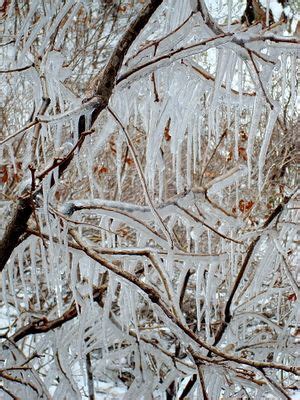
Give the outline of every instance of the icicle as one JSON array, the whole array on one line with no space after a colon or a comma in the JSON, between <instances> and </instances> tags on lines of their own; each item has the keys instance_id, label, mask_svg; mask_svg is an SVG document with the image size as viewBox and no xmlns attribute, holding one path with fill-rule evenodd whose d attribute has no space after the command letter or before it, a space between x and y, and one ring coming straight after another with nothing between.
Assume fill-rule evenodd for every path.
<instances>
[{"instance_id":1,"label":"icicle","mask_svg":"<svg viewBox=\"0 0 300 400\"><path fill-rule=\"evenodd\" d=\"M78 263L78 259L73 256L72 259L70 275L70 284L74 299L76 308L78 314L80 313L79 306L81 306L81 297L78 292L76 285L77 285L77 281L78 269L79 268Z\"/></svg>"},{"instance_id":2,"label":"icicle","mask_svg":"<svg viewBox=\"0 0 300 400\"><path fill-rule=\"evenodd\" d=\"M160 146L163 132L159 129L157 129L156 124L158 118L159 108L157 103L152 103L155 105L149 110L148 119L148 126L149 128L147 136L146 157L146 165L145 170L146 178L148 182L151 193L154 193L155 172L156 172L157 163L156 161L158 153L160 150Z\"/></svg>"},{"instance_id":3,"label":"icicle","mask_svg":"<svg viewBox=\"0 0 300 400\"><path fill-rule=\"evenodd\" d=\"M37 277L36 260L35 256L37 249L37 242L35 241L31 241L29 249L30 253L31 267L31 272L32 280L35 288L35 292L37 307L39 311L41 308L39 290L39 286Z\"/></svg>"},{"instance_id":4,"label":"icicle","mask_svg":"<svg viewBox=\"0 0 300 400\"><path fill-rule=\"evenodd\" d=\"M296 53L293 53L291 56L291 72L290 70L291 76L291 98L292 112L294 112L296 103L297 82L296 63L297 62L296 57Z\"/></svg>"},{"instance_id":5,"label":"icicle","mask_svg":"<svg viewBox=\"0 0 300 400\"><path fill-rule=\"evenodd\" d=\"M181 171L181 143L178 143L177 150L175 157L176 161L176 187L177 193L178 193L182 192L183 188L182 178Z\"/></svg>"},{"instance_id":6,"label":"icicle","mask_svg":"<svg viewBox=\"0 0 300 400\"><path fill-rule=\"evenodd\" d=\"M232 0L228 0L228 5L227 3L228 11L228 17L227 28L230 33L231 28L232 16Z\"/></svg>"},{"instance_id":7,"label":"icicle","mask_svg":"<svg viewBox=\"0 0 300 400\"><path fill-rule=\"evenodd\" d=\"M271 137L273 130L275 124L279 113L279 105L274 105L274 109L270 112L265 132L264 137L259 156L258 167L258 186L259 192L260 194L263 186L263 170L266 156Z\"/></svg>"},{"instance_id":8,"label":"icicle","mask_svg":"<svg viewBox=\"0 0 300 400\"><path fill-rule=\"evenodd\" d=\"M132 317L132 321L135 329L135 332L137 336L137 340L140 341L140 334L136 312L136 304L138 304L137 300L136 302L134 298L135 297L139 296L133 292L134 293L130 293L129 290L127 293L129 301L129 303L130 313Z\"/></svg>"},{"instance_id":9,"label":"icicle","mask_svg":"<svg viewBox=\"0 0 300 400\"><path fill-rule=\"evenodd\" d=\"M234 128L235 138L234 155L234 159L237 161L239 157L239 149L238 151L239 143L239 132L240 120L240 116L238 108L236 106L234 116Z\"/></svg>"},{"instance_id":10,"label":"icicle","mask_svg":"<svg viewBox=\"0 0 300 400\"><path fill-rule=\"evenodd\" d=\"M59 48L61 45L65 37L65 35L70 26L76 22L75 18L74 18L79 10L82 6L82 4L80 0L74 7L68 18L68 19L64 24L62 28L59 33L59 34L56 40L56 48Z\"/></svg>"},{"instance_id":11,"label":"icicle","mask_svg":"<svg viewBox=\"0 0 300 400\"><path fill-rule=\"evenodd\" d=\"M105 299L105 303L103 309L102 324L103 340L104 348L107 348L108 343L107 340L107 335L109 319L109 315L111 308L112 303L117 284L116 280L115 282L113 275L109 273L109 285L107 291L107 293ZM120 303L120 321L122 329L123 329L129 325L129 319L124 318L123 315L123 308ZM120 299L119 303L123 302L122 301L123 291L123 287L120 292Z\"/></svg>"},{"instance_id":12,"label":"icicle","mask_svg":"<svg viewBox=\"0 0 300 400\"><path fill-rule=\"evenodd\" d=\"M285 101L286 85L287 65L287 58L285 54L283 53L282 52L281 57L282 71L281 76L282 74L281 94L281 102L283 108L284 106Z\"/></svg>"},{"instance_id":13,"label":"icicle","mask_svg":"<svg viewBox=\"0 0 300 400\"><path fill-rule=\"evenodd\" d=\"M39 49L40 54L42 54L48 43L52 35L55 31L59 25L61 21L67 14L73 5L74 4L74 0L69 0L62 8L57 15L55 19L50 28L51 29L48 29L44 39Z\"/></svg>"},{"instance_id":14,"label":"icicle","mask_svg":"<svg viewBox=\"0 0 300 400\"><path fill-rule=\"evenodd\" d=\"M191 236L194 241L194 245L195 251L196 253L200 253L200 232L194 229L191 232Z\"/></svg>"},{"instance_id":15,"label":"icicle","mask_svg":"<svg viewBox=\"0 0 300 400\"><path fill-rule=\"evenodd\" d=\"M236 180L235 185L235 205L236 213L238 216L239 210L239 184L238 180Z\"/></svg>"},{"instance_id":16,"label":"icicle","mask_svg":"<svg viewBox=\"0 0 300 400\"><path fill-rule=\"evenodd\" d=\"M11 143L7 146L7 148L9 156L9 160L11 165L13 166L14 174L18 173L17 172L16 161L16 156L15 158L13 147Z\"/></svg>"},{"instance_id":17,"label":"icicle","mask_svg":"<svg viewBox=\"0 0 300 400\"><path fill-rule=\"evenodd\" d=\"M208 145L207 146L211 143L212 139L211 141L212 136L216 136L214 135L215 131L214 127L215 125L215 117L214 119L215 111L215 105L212 99L212 103L210 108L209 109L207 118L208 128L208 136L207 141Z\"/></svg>"},{"instance_id":18,"label":"icicle","mask_svg":"<svg viewBox=\"0 0 300 400\"><path fill-rule=\"evenodd\" d=\"M222 112L222 110L223 112L221 103L219 103L218 106L215 111L215 138L214 138L216 143L218 143L221 135L220 126L220 119L221 121L224 117ZM227 108L228 111L229 109L229 116L230 114L230 106L228 103Z\"/></svg>"},{"instance_id":19,"label":"icicle","mask_svg":"<svg viewBox=\"0 0 300 400\"><path fill-rule=\"evenodd\" d=\"M234 277L235 276L234 263L234 253L235 249L234 248L232 240L230 243L230 255L229 262L231 274L230 276ZM231 234L232 236L232 231Z\"/></svg>"},{"instance_id":20,"label":"icicle","mask_svg":"<svg viewBox=\"0 0 300 400\"><path fill-rule=\"evenodd\" d=\"M37 145L37 149L40 148L42 154L38 154L41 153L37 151L38 156L38 160L40 163L41 159L43 160L47 160L47 156L46 152L47 146L46 147L48 132L51 128L50 126L45 126L43 123L41 127L39 139Z\"/></svg>"},{"instance_id":21,"label":"icicle","mask_svg":"<svg viewBox=\"0 0 300 400\"><path fill-rule=\"evenodd\" d=\"M36 69L34 68L29 68L31 69L26 70L26 75L31 83L31 88L35 106L35 110L40 110L41 100L43 96L43 91L40 77Z\"/></svg>"},{"instance_id":22,"label":"icicle","mask_svg":"<svg viewBox=\"0 0 300 400\"><path fill-rule=\"evenodd\" d=\"M47 287L49 291L50 293L52 289L52 287L50 281L49 273L48 268L48 264L47 260L44 246L42 240L40 243L40 247L42 263L43 269L45 273L46 283Z\"/></svg>"},{"instance_id":23,"label":"icicle","mask_svg":"<svg viewBox=\"0 0 300 400\"><path fill-rule=\"evenodd\" d=\"M211 324L211 311L210 302L208 298L206 293L205 298L206 296L205 301L204 311L205 317L205 329L206 341L210 342L211 332L210 328ZM208 286L208 283L207 284ZM207 290L206 291L207 293Z\"/></svg>"},{"instance_id":24,"label":"icicle","mask_svg":"<svg viewBox=\"0 0 300 400\"><path fill-rule=\"evenodd\" d=\"M55 133L53 136L53 143L55 151L58 151L62 145L63 126L63 123L60 121L58 121L55 128ZM60 156L62 157L67 154L63 154L62 151L62 150L59 151L62 153L62 154L57 154L58 158ZM70 150L72 149L67 149ZM63 144L65 144L64 142Z\"/></svg>"},{"instance_id":25,"label":"icicle","mask_svg":"<svg viewBox=\"0 0 300 400\"><path fill-rule=\"evenodd\" d=\"M214 110L215 112L215 106L219 96L222 83L225 73L228 67L228 60L230 56L232 53L231 51L223 48L219 48L218 51L217 64L215 81L214 85L212 101L210 105L213 112Z\"/></svg>"},{"instance_id":26,"label":"icicle","mask_svg":"<svg viewBox=\"0 0 300 400\"><path fill-rule=\"evenodd\" d=\"M196 118L196 121L194 121L191 134L192 134L192 144L193 148L192 152L193 162L193 172L195 175L197 168L197 160L199 159L198 150L199 152L198 135L198 131L197 129L198 125L198 121Z\"/></svg>"},{"instance_id":27,"label":"icicle","mask_svg":"<svg viewBox=\"0 0 300 400\"><path fill-rule=\"evenodd\" d=\"M14 260L11 260L11 262L7 269L8 270L9 284L10 290L12 294L14 301L14 305L17 313L19 313L19 310L17 297L15 285L16 279L14 272Z\"/></svg>"},{"instance_id":28,"label":"icicle","mask_svg":"<svg viewBox=\"0 0 300 400\"><path fill-rule=\"evenodd\" d=\"M86 162L87 166L86 165L87 170L88 171L86 171L89 183L90 195L91 199L95 197L94 192L94 184L95 180L94 178L93 163L92 148L93 144L92 139L91 137L87 137L86 140L86 146L85 146L87 153L88 154L83 156L86 158Z\"/></svg>"},{"instance_id":29,"label":"icicle","mask_svg":"<svg viewBox=\"0 0 300 400\"><path fill-rule=\"evenodd\" d=\"M207 240L208 248L208 252L210 255L212 251L211 246L211 232L208 228L207 231Z\"/></svg>"},{"instance_id":30,"label":"icicle","mask_svg":"<svg viewBox=\"0 0 300 400\"><path fill-rule=\"evenodd\" d=\"M282 293L280 292L278 296L277 305L276 313L277 315L276 317L278 325L280 323L281 315L282 296Z\"/></svg>"},{"instance_id":31,"label":"icicle","mask_svg":"<svg viewBox=\"0 0 300 400\"><path fill-rule=\"evenodd\" d=\"M38 2L34 2L34 3L30 5L29 13L27 15L22 27L18 30L18 34L16 38L16 40L15 47L18 48L20 47L20 43L23 38L27 36L28 32L28 30L31 26L30 22L35 12L38 7Z\"/></svg>"},{"instance_id":32,"label":"icicle","mask_svg":"<svg viewBox=\"0 0 300 400\"><path fill-rule=\"evenodd\" d=\"M257 93L254 103L253 107L253 111L251 117L252 120L248 137L248 141L246 151L247 155L248 173L248 182L249 188L251 185L251 178L252 164L252 160L251 162L255 138L258 131L259 124L261 116L263 109L263 104L262 100L261 95L260 93Z\"/></svg>"},{"instance_id":33,"label":"icicle","mask_svg":"<svg viewBox=\"0 0 300 400\"><path fill-rule=\"evenodd\" d=\"M188 252L191 252L191 226L188 224L187 223L185 227L186 231L186 235L187 249Z\"/></svg>"},{"instance_id":34,"label":"icicle","mask_svg":"<svg viewBox=\"0 0 300 400\"><path fill-rule=\"evenodd\" d=\"M8 320L9 318L9 303L7 297L7 291L6 287L7 279L7 272L5 268L2 273L2 285L1 290L2 288L2 293L3 303L6 309L6 315Z\"/></svg>"},{"instance_id":35,"label":"icicle","mask_svg":"<svg viewBox=\"0 0 300 400\"><path fill-rule=\"evenodd\" d=\"M91 259L89 259L88 262L88 268L87 272L88 282L87 289L90 301L90 305L92 308L93 300L93 288L94 282L96 275L96 267L94 263L93 263Z\"/></svg>"},{"instance_id":36,"label":"icicle","mask_svg":"<svg viewBox=\"0 0 300 400\"><path fill-rule=\"evenodd\" d=\"M42 18L34 25L34 27L31 31L29 36L26 41L25 46L24 46L22 51L18 58L19 58L20 61L25 59L23 58L25 58L28 51L29 51L32 44L37 38L38 35L42 29L47 23L48 21L48 17L46 16Z\"/></svg>"},{"instance_id":37,"label":"icicle","mask_svg":"<svg viewBox=\"0 0 300 400\"><path fill-rule=\"evenodd\" d=\"M234 52L230 52L230 56L228 62L228 68L226 72L226 95L227 115L227 127L229 130L230 124L230 120L231 100L231 93L232 83L235 72L236 64L237 60L237 56Z\"/></svg>"},{"instance_id":38,"label":"icicle","mask_svg":"<svg viewBox=\"0 0 300 400\"><path fill-rule=\"evenodd\" d=\"M63 308L62 291L61 274L59 270L56 269L56 274L57 276L55 282L55 290L57 302L57 310L58 316L59 318L62 314L63 312Z\"/></svg>"},{"instance_id":39,"label":"icicle","mask_svg":"<svg viewBox=\"0 0 300 400\"><path fill-rule=\"evenodd\" d=\"M239 58L238 61L238 82L239 100L239 114L241 115L243 103L242 104L243 96L243 62L241 58Z\"/></svg>"},{"instance_id":40,"label":"icicle","mask_svg":"<svg viewBox=\"0 0 300 400\"><path fill-rule=\"evenodd\" d=\"M28 307L28 298L27 287L25 279L24 270L24 265L23 260L24 254L24 250L21 246L18 250L17 256L19 269L21 281L22 283L22 291L24 294L24 305L27 310Z\"/></svg>"},{"instance_id":41,"label":"icicle","mask_svg":"<svg viewBox=\"0 0 300 400\"><path fill-rule=\"evenodd\" d=\"M198 141L198 158L200 164L202 160L202 134L204 137L202 130L205 130L204 125L204 119L205 118L201 117L199 119L198 125L199 123L197 135Z\"/></svg>"},{"instance_id":42,"label":"icicle","mask_svg":"<svg viewBox=\"0 0 300 400\"><path fill-rule=\"evenodd\" d=\"M173 277L174 272L175 274L174 261L174 254L173 254L170 252L169 252L166 259L165 260L165 271L170 281L172 281Z\"/></svg>"},{"instance_id":43,"label":"icicle","mask_svg":"<svg viewBox=\"0 0 300 400\"><path fill-rule=\"evenodd\" d=\"M164 159L162 150L160 149L157 160L158 170L158 175L159 173L158 180L159 178L159 183L158 188L159 186L158 202L161 203L163 202L163 198L165 190L165 161Z\"/></svg>"},{"instance_id":44,"label":"icicle","mask_svg":"<svg viewBox=\"0 0 300 400\"><path fill-rule=\"evenodd\" d=\"M122 184L121 180L122 164L122 150L123 140L121 135L119 135L116 140L116 157L115 155L116 162L115 160L116 166L117 184L118 192L118 196L120 199L121 194L121 190Z\"/></svg>"},{"instance_id":45,"label":"icicle","mask_svg":"<svg viewBox=\"0 0 300 400\"><path fill-rule=\"evenodd\" d=\"M200 311L202 310L201 301L203 302L201 295L202 284L203 272L202 267L201 269L199 265L196 270L196 287L195 300L196 304L197 324L197 328L198 332L201 332L201 321L203 313L203 312Z\"/></svg>"}]
</instances>

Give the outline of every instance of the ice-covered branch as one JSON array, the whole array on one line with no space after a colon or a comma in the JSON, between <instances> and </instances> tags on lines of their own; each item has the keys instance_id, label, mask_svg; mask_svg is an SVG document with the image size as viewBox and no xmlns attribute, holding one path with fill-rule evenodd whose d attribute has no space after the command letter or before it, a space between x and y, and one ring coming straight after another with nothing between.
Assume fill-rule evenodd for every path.
<instances>
[{"instance_id":1,"label":"ice-covered branch","mask_svg":"<svg viewBox=\"0 0 300 400\"><path fill-rule=\"evenodd\" d=\"M4 70L0 70L0 74L3 74L17 72L21 72L28 69L35 66L33 65L35 64L31 64L23 67L18 67L10 69Z\"/></svg>"},{"instance_id":2,"label":"ice-covered branch","mask_svg":"<svg viewBox=\"0 0 300 400\"><path fill-rule=\"evenodd\" d=\"M265 20L239 21L239 0L212 5L207 0L150 0L118 4L114 1L90 2L53 0L46 9L38 2L30 0L19 13L12 2L4 1L1 11L6 40L13 39L10 46L3 43L2 71L8 74L1 84L0 120L4 129L0 144L0 255L2 315L7 318L2 336L0 372L23 382L6 379L0 390L6 397L47 397L49 389L54 397L94 397L101 384L114 386L128 398L149 397L257 398L290 396L300 370L294 367L297 336L296 303L299 293L295 272L296 206L286 207L296 181L295 149L298 39L281 36L290 20L265 26ZM7 67L25 66L32 63L35 67L10 72ZM19 357L19 347L26 349L26 357Z\"/></svg>"},{"instance_id":3,"label":"ice-covered branch","mask_svg":"<svg viewBox=\"0 0 300 400\"><path fill-rule=\"evenodd\" d=\"M86 255L102 265L122 279L131 283L135 287L145 293L153 305L158 307L166 318L173 324L198 346L202 347L212 353L229 361L232 361L239 364L244 364L256 368L265 368L276 369L292 373L300 376L300 369L296 367L270 362L266 362L251 360L226 353L211 345L201 339L189 328L176 317L163 303L157 290L152 287L148 284L143 282L134 275L126 271L121 269L98 254L98 253L87 246L85 240L74 230L72 230L71 234L74 239L79 245L81 249Z\"/></svg>"},{"instance_id":4,"label":"ice-covered branch","mask_svg":"<svg viewBox=\"0 0 300 400\"><path fill-rule=\"evenodd\" d=\"M122 64L124 58L130 46L147 23L150 18L162 2L162 0L151 0L140 12L134 20L128 27L126 31L116 46L105 68L97 78L95 84L92 102L95 95L97 100L94 110L92 120L93 124L100 113L107 105L112 94L117 74ZM25 200L20 200L14 212L14 217L8 224L3 237L0 242L0 270L3 269L13 250L16 246L20 237L26 231L27 223L32 213L31 196ZM59 165L59 178L68 167L74 157L72 155ZM15 136L39 122L35 121L29 126L13 135Z\"/></svg>"},{"instance_id":5,"label":"ice-covered branch","mask_svg":"<svg viewBox=\"0 0 300 400\"><path fill-rule=\"evenodd\" d=\"M53 320L47 320L47 318L43 317L34 321L20 329L13 335L9 339L15 343L23 339L27 336L33 334L33 335L37 334L44 333L62 326L65 323L73 319L77 316L77 309L75 303L73 303L68 310L64 312L62 316ZM105 284L95 289L94 300L98 301L99 299L107 289L107 285Z\"/></svg>"},{"instance_id":6,"label":"ice-covered branch","mask_svg":"<svg viewBox=\"0 0 300 400\"><path fill-rule=\"evenodd\" d=\"M168 241L169 245L173 248L173 240L170 234L156 208L149 194L146 182L142 169L141 164L138 158L137 153L132 141L125 128L118 117L111 108L107 107L109 111L114 118L119 124L125 136L134 161L140 178L143 190L149 206L154 216L158 223L161 227L164 234Z\"/></svg>"},{"instance_id":7,"label":"ice-covered branch","mask_svg":"<svg viewBox=\"0 0 300 400\"><path fill-rule=\"evenodd\" d=\"M214 345L217 345L221 340L233 317L231 309L232 303L235 295L240 286L241 282L244 277L247 267L251 259L260 240L261 236L262 235L258 235L249 245L244 259L242 264L229 295L224 309L224 317L223 321L218 330L214 341ZM267 219L263 225L264 229L268 227L280 214L284 209L285 205L289 202L292 197L292 195L285 197L281 203L272 211Z\"/></svg>"},{"instance_id":8,"label":"ice-covered branch","mask_svg":"<svg viewBox=\"0 0 300 400\"><path fill-rule=\"evenodd\" d=\"M142 76L147 75L159 68L162 68L168 66L175 61L182 58L191 56L195 54L199 54L207 50L212 47L216 47L227 43L232 41L232 34L228 33L224 33L217 36L203 40L198 43L195 43L169 52L158 56L149 61L132 68L118 77L117 82L118 85L124 82L125 86L131 80L140 78Z\"/></svg>"}]
</instances>

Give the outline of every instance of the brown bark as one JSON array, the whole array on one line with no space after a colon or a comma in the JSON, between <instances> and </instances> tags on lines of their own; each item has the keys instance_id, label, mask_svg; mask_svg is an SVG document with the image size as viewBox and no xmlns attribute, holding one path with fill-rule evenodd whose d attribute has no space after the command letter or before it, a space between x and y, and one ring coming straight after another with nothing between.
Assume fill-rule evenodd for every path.
<instances>
[{"instance_id":1,"label":"brown bark","mask_svg":"<svg viewBox=\"0 0 300 400\"><path fill-rule=\"evenodd\" d=\"M135 19L130 25L118 43L111 56L106 66L103 70L96 78L94 82L92 97L96 99L95 106L92 116L92 125L94 124L98 116L107 106L116 83L117 75L122 65L125 56L130 46L145 26L151 17L163 0L151 0L148 5L144 7ZM31 196L20 198L17 203L13 212L13 217L8 223L3 236L0 242L0 272L4 269L5 265L18 243L21 236L26 232L27 224L33 210L33 205ZM73 153L72 156L66 158L58 165L60 178L73 160ZM87 129L91 127L86 127L84 116L79 119L79 137ZM84 103L90 99L84 99Z\"/></svg>"},{"instance_id":2,"label":"brown bark","mask_svg":"<svg viewBox=\"0 0 300 400\"><path fill-rule=\"evenodd\" d=\"M8 224L6 228L2 239L0 242L0 271L2 271L5 265L8 260L14 249L18 244L20 237L26 232L27 224L33 210L31 196L27 195L19 199L15 208L11 220Z\"/></svg>"}]
</instances>

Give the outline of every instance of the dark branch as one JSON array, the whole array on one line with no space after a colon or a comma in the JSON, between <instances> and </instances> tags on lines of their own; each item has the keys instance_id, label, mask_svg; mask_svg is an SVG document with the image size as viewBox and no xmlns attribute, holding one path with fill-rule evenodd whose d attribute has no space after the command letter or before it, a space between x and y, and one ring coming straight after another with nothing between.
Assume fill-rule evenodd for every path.
<instances>
[{"instance_id":1,"label":"dark branch","mask_svg":"<svg viewBox=\"0 0 300 400\"><path fill-rule=\"evenodd\" d=\"M99 115L107 106L113 91L116 81L117 74L121 67L125 56L130 46L145 26L151 17L163 0L151 0L148 5L144 7L136 18L129 26L117 45L103 71L96 77L93 94L98 100L97 104L92 115L92 126ZM20 238L26 231L28 221L33 211L31 195L28 198L20 199L17 204L13 213L13 217L7 226L3 237L0 242L0 271L2 271L12 252L17 245ZM58 165L59 171L58 176L61 177L70 164L73 159L74 153ZM79 121L79 137L86 129L90 129L81 118Z\"/></svg>"},{"instance_id":2,"label":"dark branch","mask_svg":"<svg viewBox=\"0 0 300 400\"><path fill-rule=\"evenodd\" d=\"M21 197L18 201L13 213L12 219L7 226L2 239L0 242L0 271L2 271L5 265L12 253L15 247L18 245L20 237L25 233L27 228L27 224L33 210L33 205L31 196L27 195L26 197Z\"/></svg>"}]
</instances>

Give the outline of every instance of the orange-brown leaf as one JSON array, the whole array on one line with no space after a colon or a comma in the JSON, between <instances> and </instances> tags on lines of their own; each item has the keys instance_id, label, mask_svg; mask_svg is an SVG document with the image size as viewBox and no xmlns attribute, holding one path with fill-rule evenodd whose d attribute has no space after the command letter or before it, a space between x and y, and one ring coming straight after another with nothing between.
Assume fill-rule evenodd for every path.
<instances>
[{"instance_id":1,"label":"orange-brown leaf","mask_svg":"<svg viewBox=\"0 0 300 400\"><path fill-rule=\"evenodd\" d=\"M240 132L240 137L242 141L246 141L248 139L248 135L246 131L242 129Z\"/></svg>"},{"instance_id":2,"label":"orange-brown leaf","mask_svg":"<svg viewBox=\"0 0 300 400\"><path fill-rule=\"evenodd\" d=\"M288 300L292 302L296 301L297 299L297 297L295 293L291 293L293 294L288 295Z\"/></svg>"},{"instance_id":3,"label":"orange-brown leaf","mask_svg":"<svg viewBox=\"0 0 300 400\"><path fill-rule=\"evenodd\" d=\"M118 12L125 13L127 8L127 6L125 5L120 5L118 8Z\"/></svg>"},{"instance_id":4,"label":"orange-brown leaf","mask_svg":"<svg viewBox=\"0 0 300 400\"><path fill-rule=\"evenodd\" d=\"M171 119L169 118L166 125L164 129L164 136L166 141L170 141L171 140L170 127Z\"/></svg>"},{"instance_id":5,"label":"orange-brown leaf","mask_svg":"<svg viewBox=\"0 0 300 400\"><path fill-rule=\"evenodd\" d=\"M125 160L125 163L129 164L127 165L132 165L134 162L131 158L127 157Z\"/></svg>"},{"instance_id":6,"label":"orange-brown leaf","mask_svg":"<svg viewBox=\"0 0 300 400\"><path fill-rule=\"evenodd\" d=\"M228 155L227 156L226 161L229 162L229 161L233 160L233 149L231 148Z\"/></svg>"},{"instance_id":7,"label":"orange-brown leaf","mask_svg":"<svg viewBox=\"0 0 300 400\"><path fill-rule=\"evenodd\" d=\"M116 146L114 140L110 140L109 144L111 152L114 154L116 154Z\"/></svg>"},{"instance_id":8,"label":"orange-brown leaf","mask_svg":"<svg viewBox=\"0 0 300 400\"><path fill-rule=\"evenodd\" d=\"M243 160L247 161L247 153L245 148L243 147L238 147L238 150L239 156L243 158Z\"/></svg>"},{"instance_id":9,"label":"orange-brown leaf","mask_svg":"<svg viewBox=\"0 0 300 400\"><path fill-rule=\"evenodd\" d=\"M247 201L243 199L242 198L239 202L239 210L244 213L247 212L253 207L254 203L254 202L250 200L251 201Z\"/></svg>"},{"instance_id":10,"label":"orange-brown leaf","mask_svg":"<svg viewBox=\"0 0 300 400\"><path fill-rule=\"evenodd\" d=\"M16 173L13 175L13 181L18 183L19 182L21 181L21 178L20 174Z\"/></svg>"},{"instance_id":11,"label":"orange-brown leaf","mask_svg":"<svg viewBox=\"0 0 300 400\"><path fill-rule=\"evenodd\" d=\"M103 166L104 167L100 167L99 166L98 171L99 174L103 173L107 173L108 172L108 168L107 168Z\"/></svg>"},{"instance_id":12,"label":"orange-brown leaf","mask_svg":"<svg viewBox=\"0 0 300 400\"><path fill-rule=\"evenodd\" d=\"M4 165L0 167L0 180L2 183L6 183L8 180L9 175L8 174L8 169L6 165Z\"/></svg>"}]
</instances>

